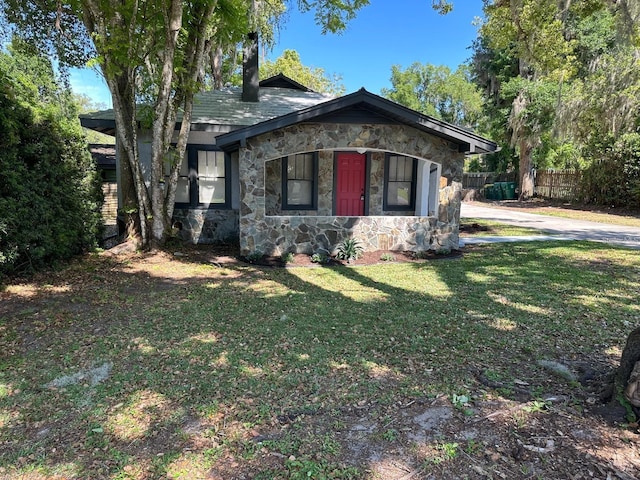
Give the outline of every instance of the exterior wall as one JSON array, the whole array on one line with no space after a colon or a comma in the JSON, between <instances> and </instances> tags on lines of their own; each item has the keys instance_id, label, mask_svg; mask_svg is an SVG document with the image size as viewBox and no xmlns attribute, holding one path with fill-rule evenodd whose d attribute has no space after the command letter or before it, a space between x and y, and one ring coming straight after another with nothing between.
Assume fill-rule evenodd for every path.
<instances>
[{"instance_id":1,"label":"exterior wall","mask_svg":"<svg viewBox=\"0 0 640 480\"><path fill-rule=\"evenodd\" d=\"M265 167L265 207L267 216L283 215L290 216L321 215L332 216L333 202L333 192L334 158L333 152L329 151L318 152L318 201L316 210L282 210L282 162L281 158L274 159L266 162Z\"/></svg>"},{"instance_id":2,"label":"exterior wall","mask_svg":"<svg viewBox=\"0 0 640 480\"><path fill-rule=\"evenodd\" d=\"M179 229L179 234L184 241L196 244L229 243L237 243L239 230L238 221L238 210L227 210L199 209L175 209L173 217L173 226Z\"/></svg>"},{"instance_id":3,"label":"exterior wall","mask_svg":"<svg viewBox=\"0 0 640 480\"><path fill-rule=\"evenodd\" d=\"M352 237L358 239L362 247L368 251L383 250L410 251L437 250L443 248L451 248L447 243L453 233L453 227L440 225L435 217L418 217L368 216L364 217L302 216L265 217L263 227L269 242L255 243L255 237L249 236L247 240L246 252L261 252L279 255L287 252L312 254L317 253L335 253L336 246L341 242ZM457 228L455 233L457 238Z\"/></svg>"},{"instance_id":4,"label":"exterior wall","mask_svg":"<svg viewBox=\"0 0 640 480\"><path fill-rule=\"evenodd\" d=\"M457 248L461 185L463 168L463 156L454 145L444 140L409 127L396 125L325 124L299 124L249 139L240 152L240 245L243 256L258 251L267 254L279 254L285 252L312 252L316 249L332 250L341 241L352 236L359 239L367 249L422 250L426 249ZM320 167L327 168L328 152L331 157L331 171L333 167L333 151L357 149L373 150L370 154L371 168L369 217L317 217L315 212L302 212L304 217L288 211L286 216L270 216L278 212L277 203L266 198L277 194L277 187L265 184L265 178L273 179L278 172L277 159L293 154L316 151L322 152ZM440 191L440 204L438 217L393 216L394 212L382 212L384 152L393 152L441 164L443 182ZM322 199L323 210L329 202L328 191L319 190L319 211Z\"/></svg>"}]
</instances>

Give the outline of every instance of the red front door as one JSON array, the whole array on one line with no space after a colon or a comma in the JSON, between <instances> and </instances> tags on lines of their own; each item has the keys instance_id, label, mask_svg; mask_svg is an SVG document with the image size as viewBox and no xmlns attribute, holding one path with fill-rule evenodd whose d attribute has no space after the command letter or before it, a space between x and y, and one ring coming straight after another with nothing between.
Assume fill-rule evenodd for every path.
<instances>
[{"instance_id":1,"label":"red front door","mask_svg":"<svg viewBox=\"0 0 640 480\"><path fill-rule=\"evenodd\" d=\"M364 154L346 152L337 154L336 216L363 216L364 212L366 157Z\"/></svg>"}]
</instances>

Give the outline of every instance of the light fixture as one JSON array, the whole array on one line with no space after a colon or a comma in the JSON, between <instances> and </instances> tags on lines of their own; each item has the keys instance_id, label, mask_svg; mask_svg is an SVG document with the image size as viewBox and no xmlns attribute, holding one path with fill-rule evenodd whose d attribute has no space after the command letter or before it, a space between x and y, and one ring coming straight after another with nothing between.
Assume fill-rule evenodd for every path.
<instances>
[{"instance_id":1,"label":"light fixture","mask_svg":"<svg viewBox=\"0 0 640 480\"><path fill-rule=\"evenodd\" d=\"M358 154L363 154L368 150L365 148L357 148L356 150Z\"/></svg>"}]
</instances>

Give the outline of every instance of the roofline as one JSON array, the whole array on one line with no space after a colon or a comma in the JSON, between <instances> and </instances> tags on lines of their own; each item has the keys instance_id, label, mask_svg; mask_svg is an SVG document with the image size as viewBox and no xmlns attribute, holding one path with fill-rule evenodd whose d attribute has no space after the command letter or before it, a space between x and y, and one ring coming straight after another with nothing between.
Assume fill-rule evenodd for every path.
<instances>
[{"instance_id":1,"label":"roofline","mask_svg":"<svg viewBox=\"0 0 640 480\"><path fill-rule=\"evenodd\" d=\"M427 116L389 100L369 92L362 88L356 92L335 99L250 126L240 128L229 133L217 137L217 145L226 150L234 150L243 145L247 139L278 129L305 122L309 122L318 117L336 112L340 110L360 104L367 104L384 111L396 117L403 123L416 127L423 131L439 136L459 145L464 153L475 154L496 152L498 148L496 143L453 124Z\"/></svg>"},{"instance_id":2,"label":"roofline","mask_svg":"<svg viewBox=\"0 0 640 480\"><path fill-rule=\"evenodd\" d=\"M259 87L270 88L275 88L273 87L269 87L268 84L275 81L280 80L284 81L285 83L289 83L293 87L304 92L317 93L312 89L298 82L287 76L282 73L279 73L268 78L264 79L259 82Z\"/></svg>"}]
</instances>

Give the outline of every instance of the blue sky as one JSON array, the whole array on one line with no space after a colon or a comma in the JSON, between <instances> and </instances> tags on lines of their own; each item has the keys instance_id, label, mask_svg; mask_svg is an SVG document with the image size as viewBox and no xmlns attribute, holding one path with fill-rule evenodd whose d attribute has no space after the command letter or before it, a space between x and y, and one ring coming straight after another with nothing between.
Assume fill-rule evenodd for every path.
<instances>
[{"instance_id":1,"label":"blue sky","mask_svg":"<svg viewBox=\"0 0 640 480\"><path fill-rule=\"evenodd\" d=\"M322 68L329 75L340 75L348 93L355 91L362 87L378 95L381 89L390 87L391 65L398 65L405 68L415 62L447 65L453 70L471 56L470 47L477 34L477 28L473 25L474 17L482 17L482 0L455 0L453 12L443 16L436 13L431 7L431 0L371 0L371 4L360 11L358 15L348 26L347 31L340 35L322 35L319 27L315 25L312 13L302 14L293 9L279 36L277 46L270 52L265 52L268 59L275 59L286 49L293 49L299 52L303 65ZM75 92L85 94L95 101L111 106L109 93L100 76L91 70L73 71L71 81Z\"/></svg>"}]
</instances>

